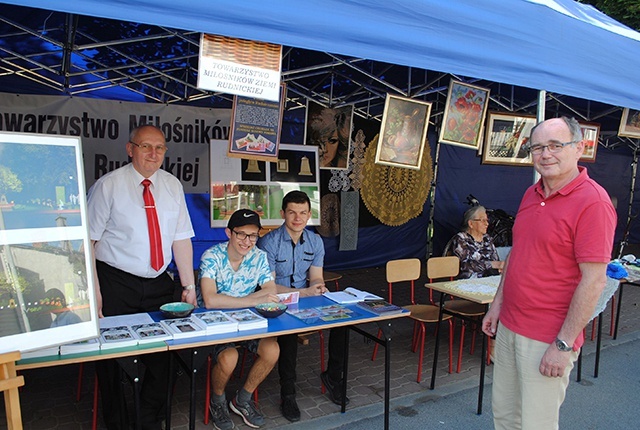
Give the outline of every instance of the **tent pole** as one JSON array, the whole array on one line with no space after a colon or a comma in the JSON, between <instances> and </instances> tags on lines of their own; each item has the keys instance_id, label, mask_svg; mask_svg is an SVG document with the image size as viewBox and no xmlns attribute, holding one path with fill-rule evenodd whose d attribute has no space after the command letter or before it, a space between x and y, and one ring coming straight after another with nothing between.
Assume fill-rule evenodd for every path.
<instances>
[{"instance_id":1,"label":"tent pole","mask_svg":"<svg viewBox=\"0 0 640 430\"><path fill-rule=\"evenodd\" d=\"M430 208L429 221L427 233L427 248L426 253L427 259L432 256L433 248L434 215L435 203L435 196L437 179L438 171L438 164L440 148L440 144L439 140L436 144L436 150L434 162L433 179L430 188Z\"/></svg>"},{"instance_id":2,"label":"tent pole","mask_svg":"<svg viewBox=\"0 0 640 430\"><path fill-rule=\"evenodd\" d=\"M625 247L627 245L627 241L630 229L631 222L638 216L636 215L632 215L632 209L635 190L636 179L638 163L638 146L635 146L633 155L632 168L631 182L629 202L628 211L627 221L624 233L621 241L617 258L621 258Z\"/></svg>"},{"instance_id":3,"label":"tent pole","mask_svg":"<svg viewBox=\"0 0 640 430\"><path fill-rule=\"evenodd\" d=\"M538 96L537 117L537 124L545 120L546 101L546 97L547 93L546 90L539 90ZM535 184L540 178L539 174L534 168L533 175L533 183Z\"/></svg>"}]
</instances>

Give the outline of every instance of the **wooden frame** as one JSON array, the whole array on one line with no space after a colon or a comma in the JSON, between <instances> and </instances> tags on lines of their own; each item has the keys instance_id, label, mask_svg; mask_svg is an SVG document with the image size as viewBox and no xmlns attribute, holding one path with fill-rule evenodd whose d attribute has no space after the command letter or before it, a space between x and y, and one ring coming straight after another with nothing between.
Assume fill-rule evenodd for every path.
<instances>
[{"instance_id":1,"label":"wooden frame","mask_svg":"<svg viewBox=\"0 0 640 430\"><path fill-rule=\"evenodd\" d=\"M600 124L594 123L579 122L582 132L584 144L584 151L579 161L586 162L595 162L598 145L600 130Z\"/></svg>"},{"instance_id":2,"label":"wooden frame","mask_svg":"<svg viewBox=\"0 0 640 430\"><path fill-rule=\"evenodd\" d=\"M333 169L344 170L348 168L351 140L351 135L354 106L350 105L330 108L307 99L305 135L304 141L306 145L312 145L318 147L319 169Z\"/></svg>"},{"instance_id":3,"label":"wooden frame","mask_svg":"<svg viewBox=\"0 0 640 430\"><path fill-rule=\"evenodd\" d=\"M98 337L98 320L94 289L94 267L91 256L92 245L89 236L81 141L79 137L0 132L0 150L2 154L0 182L0 274L0 312L2 316L0 327L0 353L15 351L25 352Z\"/></svg>"},{"instance_id":4,"label":"wooden frame","mask_svg":"<svg viewBox=\"0 0 640 430\"><path fill-rule=\"evenodd\" d=\"M486 137L484 143L482 162L484 164L493 164L523 166L533 166L532 160L524 146L528 141L531 130L537 121L535 116L521 115L504 113L490 112L486 129Z\"/></svg>"},{"instance_id":5,"label":"wooden frame","mask_svg":"<svg viewBox=\"0 0 640 430\"><path fill-rule=\"evenodd\" d=\"M422 157L427 137L428 121L431 110L431 103L387 94L376 154L375 163L396 167L400 167L420 170Z\"/></svg>"},{"instance_id":6,"label":"wooden frame","mask_svg":"<svg viewBox=\"0 0 640 430\"><path fill-rule=\"evenodd\" d=\"M466 148L478 150L482 140L482 134L484 122L488 105L490 89L479 87L453 80L451 80L450 84L439 137L439 141L443 143L465 147Z\"/></svg>"},{"instance_id":7,"label":"wooden frame","mask_svg":"<svg viewBox=\"0 0 640 430\"><path fill-rule=\"evenodd\" d=\"M625 108L622 114L618 135L620 136L636 138L640 138L640 110Z\"/></svg>"}]
</instances>

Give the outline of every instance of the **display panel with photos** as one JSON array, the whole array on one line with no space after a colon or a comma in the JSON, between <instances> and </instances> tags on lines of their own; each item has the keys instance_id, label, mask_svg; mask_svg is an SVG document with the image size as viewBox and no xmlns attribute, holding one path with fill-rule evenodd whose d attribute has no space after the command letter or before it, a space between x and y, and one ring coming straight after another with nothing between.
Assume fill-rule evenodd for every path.
<instances>
[{"instance_id":1,"label":"display panel with photos","mask_svg":"<svg viewBox=\"0 0 640 430\"><path fill-rule=\"evenodd\" d=\"M256 211L260 216L262 226L277 226L283 223L280 213L282 199L288 191L299 190L306 192L311 201L312 215L308 225L320 225L320 197L318 148L314 146L282 144L280 146L277 161L269 162L252 159L240 159L227 156L227 142L212 140L210 147L211 160L210 209L211 227L226 227L229 218L234 211L245 208Z\"/></svg>"},{"instance_id":2,"label":"display panel with photos","mask_svg":"<svg viewBox=\"0 0 640 430\"><path fill-rule=\"evenodd\" d=\"M531 130L536 123L536 116L519 115L504 113L493 112L489 114L486 130L486 137L484 143L482 160L483 164L496 164L520 166L532 166L533 162L526 148Z\"/></svg>"},{"instance_id":3,"label":"display panel with photos","mask_svg":"<svg viewBox=\"0 0 640 430\"><path fill-rule=\"evenodd\" d=\"M98 332L90 248L86 215L86 197L80 138L73 137L0 132L0 339L0 353L16 350L24 352L96 337Z\"/></svg>"}]
</instances>

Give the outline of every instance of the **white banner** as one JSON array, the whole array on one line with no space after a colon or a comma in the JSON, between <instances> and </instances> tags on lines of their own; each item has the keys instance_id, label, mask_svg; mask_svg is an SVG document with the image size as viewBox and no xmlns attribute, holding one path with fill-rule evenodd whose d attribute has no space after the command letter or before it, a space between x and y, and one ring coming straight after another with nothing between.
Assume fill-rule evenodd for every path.
<instances>
[{"instance_id":1,"label":"white banner","mask_svg":"<svg viewBox=\"0 0 640 430\"><path fill-rule=\"evenodd\" d=\"M125 147L132 129L145 123L159 126L164 132L169 150L166 154L162 168L180 179L187 193L209 193L209 145L211 140L228 140L231 110L156 104L113 101L74 97L19 95L0 93L0 130L27 133L79 136L82 142L87 189L101 176L129 162Z\"/></svg>"}]
</instances>

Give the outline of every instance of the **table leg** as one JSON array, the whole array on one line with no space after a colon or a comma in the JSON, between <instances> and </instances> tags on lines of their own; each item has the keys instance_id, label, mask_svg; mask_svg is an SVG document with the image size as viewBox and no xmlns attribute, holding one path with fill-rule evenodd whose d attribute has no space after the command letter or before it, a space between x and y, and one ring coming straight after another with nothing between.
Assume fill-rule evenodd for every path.
<instances>
[{"instance_id":1,"label":"table leg","mask_svg":"<svg viewBox=\"0 0 640 430\"><path fill-rule=\"evenodd\" d=\"M199 348L193 348L189 350L189 358L188 362L183 359L177 351L170 352L178 363L190 376L190 392L189 415L189 430L195 430L196 392L196 383L198 374L198 370L204 363L210 351L211 347L201 347ZM170 414L170 402L167 405L167 413ZM206 381L207 385L210 381Z\"/></svg>"},{"instance_id":2,"label":"table leg","mask_svg":"<svg viewBox=\"0 0 640 430\"><path fill-rule=\"evenodd\" d=\"M343 377L342 392L341 413L346 413L346 397L348 374L348 368L349 344L350 330L346 330L344 342L344 350L345 352L343 358Z\"/></svg>"},{"instance_id":3,"label":"table leg","mask_svg":"<svg viewBox=\"0 0 640 430\"><path fill-rule=\"evenodd\" d=\"M618 293L618 300L616 314L615 324L615 328L613 338L615 340L617 339L619 323L619 318L620 318L622 299L624 282L619 284Z\"/></svg>"},{"instance_id":4,"label":"table leg","mask_svg":"<svg viewBox=\"0 0 640 430\"><path fill-rule=\"evenodd\" d=\"M434 352L434 358L433 362L430 389L433 390L435 389L435 385L437 365L439 351L440 339L440 331L439 329L442 322L443 317L444 305L444 293L440 292L440 305L438 321L436 327L436 336Z\"/></svg>"},{"instance_id":5,"label":"table leg","mask_svg":"<svg viewBox=\"0 0 640 430\"><path fill-rule=\"evenodd\" d=\"M478 397L477 414L480 415L482 414L483 399L484 389L484 385L486 365L486 361L487 347L488 340L486 334L482 333L482 347L481 364L480 377Z\"/></svg>"},{"instance_id":6,"label":"table leg","mask_svg":"<svg viewBox=\"0 0 640 430\"><path fill-rule=\"evenodd\" d=\"M596 354L594 372L594 377L597 378L598 376L600 356L601 344L602 323L603 317L603 312L601 312L598 317L598 331L597 335Z\"/></svg>"}]
</instances>

